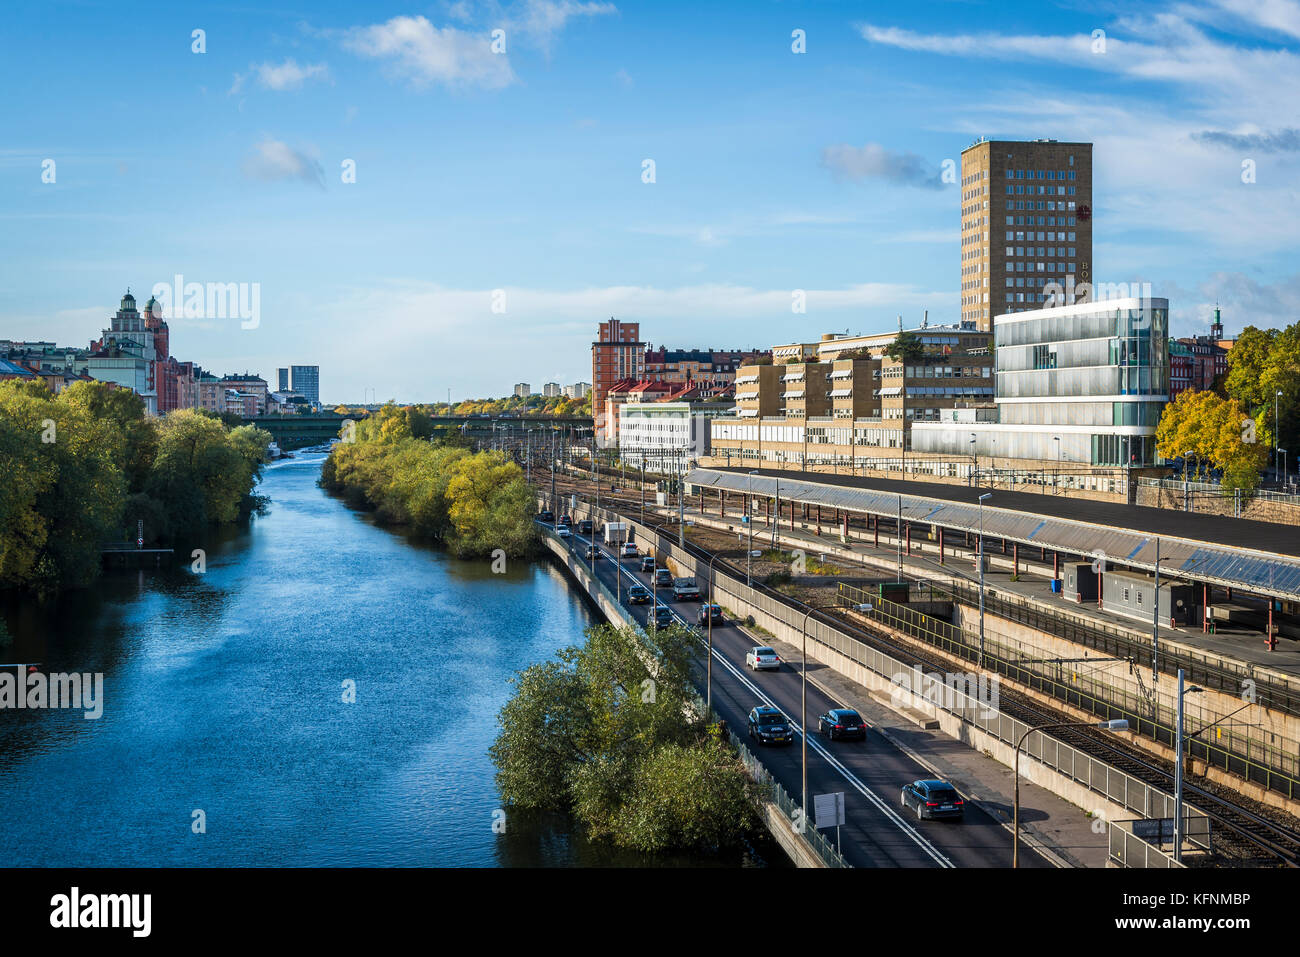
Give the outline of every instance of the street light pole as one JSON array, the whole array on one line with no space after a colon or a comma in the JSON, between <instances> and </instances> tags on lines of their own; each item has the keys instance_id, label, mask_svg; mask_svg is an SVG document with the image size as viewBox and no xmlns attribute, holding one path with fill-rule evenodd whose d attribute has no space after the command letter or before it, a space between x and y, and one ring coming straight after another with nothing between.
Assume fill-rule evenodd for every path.
<instances>
[{"instance_id":1,"label":"street light pole","mask_svg":"<svg viewBox=\"0 0 1300 957\"><path fill-rule=\"evenodd\" d=\"M754 519L752 505L752 477L758 470L748 472L750 477L747 484L747 495L744 508L744 514L747 520L749 536L747 558L747 587L752 587L753 528L754 524Z\"/></svg>"},{"instance_id":2,"label":"street light pole","mask_svg":"<svg viewBox=\"0 0 1300 957\"><path fill-rule=\"evenodd\" d=\"M1184 831L1182 793L1183 789L1183 765L1184 719L1185 715L1184 694L1201 692L1202 688L1195 686L1184 689L1184 670L1178 669L1178 689L1176 727L1175 795L1174 828L1174 861L1180 864Z\"/></svg>"},{"instance_id":3,"label":"street light pole","mask_svg":"<svg viewBox=\"0 0 1300 957\"><path fill-rule=\"evenodd\" d=\"M1157 535L1155 542L1156 548L1154 573L1155 591L1153 603L1152 657L1152 677L1153 683L1158 683L1159 674L1158 669L1158 633L1160 613L1159 609L1160 597L1160 539Z\"/></svg>"},{"instance_id":4,"label":"street light pole","mask_svg":"<svg viewBox=\"0 0 1300 957\"><path fill-rule=\"evenodd\" d=\"M901 494L898 494L898 507L896 527L897 580L900 584L902 581L902 509Z\"/></svg>"},{"instance_id":5,"label":"street light pole","mask_svg":"<svg viewBox=\"0 0 1300 957\"><path fill-rule=\"evenodd\" d=\"M1035 731L1044 731L1072 727L1096 727L1112 731L1121 731L1128 730L1130 724L1124 718L1099 722L1070 722L1049 724L1028 728L1020 737L1016 746L1014 762L1014 775L1015 781L1013 807L1013 868L1018 868L1019 832L1019 795L1020 791L1019 758L1023 744L1029 734Z\"/></svg>"},{"instance_id":6,"label":"street light pole","mask_svg":"<svg viewBox=\"0 0 1300 957\"><path fill-rule=\"evenodd\" d=\"M978 540L979 590L979 612L980 616L979 635L979 653L977 667L983 668L985 640L984 622L985 618L985 563L982 514L984 501L992 496L990 492L979 496L979 520L980 528Z\"/></svg>"},{"instance_id":7,"label":"street light pole","mask_svg":"<svg viewBox=\"0 0 1300 957\"><path fill-rule=\"evenodd\" d=\"M777 479L774 497L774 514L772 528L772 546L775 551L778 546L777 542L778 538L778 530L780 518L779 491L779 479Z\"/></svg>"},{"instance_id":8,"label":"street light pole","mask_svg":"<svg viewBox=\"0 0 1300 957\"><path fill-rule=\"evenodd\" d=\"M705 609L707 621L707 642L708 648L706 678L706 716L712 715L711 698L712 649L712 607L715 603L715 580L712 566L721 553L714 553L709 562L707 570L708 582L708 603Z\"/></svg>"}]
</instances>

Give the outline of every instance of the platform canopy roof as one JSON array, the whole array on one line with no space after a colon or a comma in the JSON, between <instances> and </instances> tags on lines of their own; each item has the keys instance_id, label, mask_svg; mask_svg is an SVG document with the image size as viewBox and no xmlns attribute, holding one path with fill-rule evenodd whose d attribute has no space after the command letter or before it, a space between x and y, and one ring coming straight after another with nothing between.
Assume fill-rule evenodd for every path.
<instances>
[{"instance_id":1,"label":"platform canopy roof","mask_svg":"<svg viewBox=\"0 0 1300 957\"><path fill-rule=\"evenodd\" d=\"M1154 572L1158 546L1161 575L1236 588L1258 594L1291 600L1300 599L1300 557L1130 528L1125 528L985 504L982 519L984 536L1093 558L1102 557L1109 566L1117 565ZM978 534L981 527L981 510L977 504L875 489L816 482L790 477L710 469L693 469L685 480L691 486L747 493L771 499L779 491L780 498L862 514L897 516L901 507L903 522L937 524L949 529Z\"/></svg>"}]
</instances>

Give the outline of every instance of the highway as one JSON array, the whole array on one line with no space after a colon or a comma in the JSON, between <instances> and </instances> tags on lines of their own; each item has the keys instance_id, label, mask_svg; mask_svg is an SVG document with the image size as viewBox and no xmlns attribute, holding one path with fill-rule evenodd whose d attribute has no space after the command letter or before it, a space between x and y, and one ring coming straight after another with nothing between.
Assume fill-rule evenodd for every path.
<instances>
[{"instance_id":1,"label":"highway","mask_svg":"<svg viewBox=\"0 0 1300 957\"><path fill-rule=\"evenodd\" d=\"M867 741L829 741L816 733L817 717L833 707L852 706L830 698L810 681L808 685L808 723L814 732L808 743L808 803L818 794L844 791L846 825L840 830L841 852L854 867L1009 867L1011 862L1011 835L999 823L967 800L964 820L918 820L914 811L901 807L900 790L903 784L933 775L883 737L875 727L869 727ZM791 746L761 746L751 738L748 744L796 802L801 795L800 698L801 681L798 660L783 663L779 671L753 672L745 666L745 654L762 640L750 637L733 622L713 625L713 707L729 728L745 739L749 709L759 704L775 705L790 719L797 737ZM622 575L622 592L636 582L652 589L653 604L624 605L643 627L657 604L668 607L681 622L694 628L700 602L670 602L671 595L653 589L652 574L639 572L639 558L618 562L612 550L597 542L600 556L594 560L597 577L614 593L616 573ZM1050 867L1046 860L1022 844L1021 867ZM577 534L576 527L569 545L584 563L589 538ZM826 667L813 660L808 671L811 679ZM834 841L834 829L826 833Z\"/></svg>"}]
</instances>

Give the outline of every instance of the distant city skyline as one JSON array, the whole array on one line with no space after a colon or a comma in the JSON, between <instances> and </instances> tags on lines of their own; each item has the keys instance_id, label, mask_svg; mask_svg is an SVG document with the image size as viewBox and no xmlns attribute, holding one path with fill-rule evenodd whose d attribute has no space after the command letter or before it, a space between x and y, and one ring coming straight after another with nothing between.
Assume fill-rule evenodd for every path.
<instances>
[{"instance_id":1,"label":"distant city skyline","mask_svg":"<svg viewBox=\"0 0 1300 957\"><path fill-rule=\"evenodd\" d=\"M199 283L257 285L259 321L169 316L172 351L214 370L256 370L269 380L307 345L328 376L323 401L439 401L505 394L501 382L578 382L589 377L591 328L611 317L640 325L645 340L675 348L766 347L835 331L885 332L897 321L955 322L960 317L960 183L944 173L978 137L1092 142L1096 281L1145 283L1170 302L1171 334L1205 333L1217 302L1227 333L1290 322L1300 310L1295 182L1300 181L1299 4L1284 1L1255 8L1229 0L1052 9L1022 3L875 8L852 3L719 9L680 5L526 0L508 4L442 3L408 13L327 3L296 13L252 9L151 9L146 30L119 9L75 8L51 46L39 7L9 11L1 70L10 90L9 141L0 155L7 227L0 241L0 337L85 347L128 285L142 299L178 274ZM30 50L43 49L42 83L30 83ZM490 51L492 29L505 30L506 52Z\"/></svg>"}]
</instances>

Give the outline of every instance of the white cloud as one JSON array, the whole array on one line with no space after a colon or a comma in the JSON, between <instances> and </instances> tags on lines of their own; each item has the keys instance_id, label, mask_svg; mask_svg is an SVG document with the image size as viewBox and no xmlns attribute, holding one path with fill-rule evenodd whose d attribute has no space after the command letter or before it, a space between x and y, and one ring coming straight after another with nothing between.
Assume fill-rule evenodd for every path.
<instances>
[{"instance_id":1,"label":"white cloud","mask_svg":"<svg viewBox=\"0 0 1300 957\"><path fill-rule=\"evenodd\" d=\"M268 182L298 180L324 188L324 175L322 167L316 159L277 140L267 138L255 146L253 153L243 163L243 172L250 178Z\"/></svg>"},{"instance_id":2,"label":"white cloud","mask_svg":"<svg viewBox=\"0 0 1300 957\"><path fill-rule=\"evenodd\" d=\"M264 63L251 67L256 73L259 83L265 88L277 91L282 91L300 88L307 79L324 79L328 77L328 66L323 63L300 65L291 57L281 64Z\"/></svg>"},{"instance_id":3,"label":"white cloud","mask_svg":"<svg viewBox=\"0 0 1300 957\"><path fill-rule=\"evenodd\" d=\"M386 62L392 72L418 88L435 83L455 87L501 88L514 82L515 76L506 55L492 53L490 32L472 33L453 27L437 28L423 16L397 16L384 23L350 29L344 33L343 45L352 52Z\"/></svg>"},{"instance_id":4,"label":"white cloud","mask_svg":"<svg viewBox=\"0 0 1300 957\"><path fill-rule=\"evenodd\" d=\"M894 184L915 186L927 189L944 189L939 169L922 157L912 153L891 151L877 143L868 143L861 147L840 144L823 148L821 164L832 172L836 178L857 181L880 179Z\"/></svg>"},{"instance_id":5,"label":"white cloud","mask_svg":"<svg viewBox=\"0 0 1300 957\"><path fill-rule=\"evenodd\" d=\"M1292 0L1216 0L1218 7L1248 23L1295 38L1300 38L1300 4Z\"/></svg>"},{"instance_id":6,"label":"white cloud","mask_svg":"<svg viewBox=\"0 0 1300 957\"><path fill-rule=\"evenodd\" d=\"M570 19L580 16L597 16L617 13L617 9L613 3L593 2L578 2L574 0L527 0L519 11L511 17L511 26L529 41L548 52L553 39L563 30Z\"/></svg>"}]
</instances>

